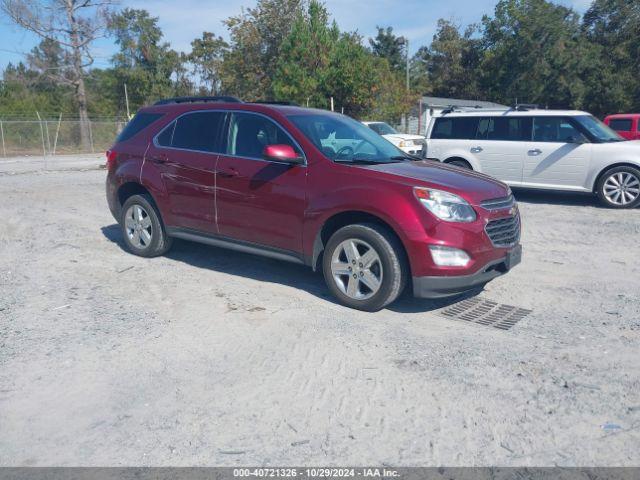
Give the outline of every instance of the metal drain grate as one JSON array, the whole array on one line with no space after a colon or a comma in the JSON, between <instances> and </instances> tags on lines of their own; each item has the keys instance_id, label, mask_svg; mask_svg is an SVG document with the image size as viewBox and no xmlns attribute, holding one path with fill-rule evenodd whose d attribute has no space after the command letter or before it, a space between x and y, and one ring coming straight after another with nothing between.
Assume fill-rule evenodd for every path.
<instances>
[{"instance_id":1,"label":"metal drain grate","mask_svg":"<svg viewBox=\"0 0 640 480\"><path fill-rule=\"evenodd\" d=\"M442 316L493 327L504 330L508 330L533 311L503 304L475 297L470 299L464 300L439 312Z\"/></svg>"}]
</instances>

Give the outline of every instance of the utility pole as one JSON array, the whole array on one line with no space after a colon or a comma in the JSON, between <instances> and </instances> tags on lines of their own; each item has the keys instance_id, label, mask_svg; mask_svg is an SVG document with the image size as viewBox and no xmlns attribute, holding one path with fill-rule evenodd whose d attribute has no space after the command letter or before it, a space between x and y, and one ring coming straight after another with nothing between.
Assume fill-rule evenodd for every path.
<instances>
[{"instance_id":1,"label":"utility pole","mask_svg":"<svg viewBox=\"0 0 640 480\"><path fill-rule=\"evenodd\" d=\"M126 106L127 116L127 121L130 121L131 119L129 108L129 102L126 83L124 83L124 90Z\"/></svg>"},{"instance_id":2,"label":"utility pole","mask_svg":"<svg viewBox=\"0 0 640 480\"><path fill-rule=\"evenodd\" d=\"M405 48L406 66L406 85L407 97L409 96L410 90L409 62L409 40L406 36L404 39ZM409 123L408 112L405 115L405 133L409 133Z\"/></svg>"},{"instance_id":3,"label":"utility pole","mask_svg":"<svg viewBox=\"0 0 640 480\"><path fill-rule=\"evenodd\" d=\"M406 89L408 93L410 91L410 87L409 66L409 39L405 37L405 44L406 64Z\"/></svg>"}]
</instances>

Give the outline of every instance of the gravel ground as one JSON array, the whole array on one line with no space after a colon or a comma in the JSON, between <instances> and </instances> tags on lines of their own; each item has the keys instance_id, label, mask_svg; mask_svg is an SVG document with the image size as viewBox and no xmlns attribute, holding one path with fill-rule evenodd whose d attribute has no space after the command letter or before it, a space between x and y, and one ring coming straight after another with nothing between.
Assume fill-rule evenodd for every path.
<instances>
[{"instance_id":1,"label":"gravel ground","mask_svg":"<svg viewBox=\"0 0 640 480\"><path fill-rule=\"evenodd\" d=\"M520 193L525 254L522 265L488 285L481 297L534 311L508 331L444 318L437 313L444 304L406 298L375 315L347 309L332 302L320 276L303 267L178 240L167 257L148 260L127 254L103 196L105 171L27 172L0 176L0 466L215 465L316 465L579 466L640 465L640 269L639 265L640 211L612 211L599 208L589 196Z\"/></svg>"}]
</instances>

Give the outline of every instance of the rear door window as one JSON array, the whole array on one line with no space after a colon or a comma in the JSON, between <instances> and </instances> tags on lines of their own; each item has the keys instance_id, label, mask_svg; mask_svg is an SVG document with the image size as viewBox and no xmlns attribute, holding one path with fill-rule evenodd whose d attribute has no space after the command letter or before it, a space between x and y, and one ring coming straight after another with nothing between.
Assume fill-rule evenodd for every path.
<instances>
[{"instance_id":1,"label":"rear door window","mask_svg":"<svg viewBox=\"0 0 640 480\"><path fill-rule=\"evenodd\" d=\"M508 141L516 141L531 140L531 118L521 117L492 117L487 127L487 137L489 140Z\"/></svg>"},{"instance_id":2,"label":"rear door window","mask_svg":"<svg viewBox=\"0 0 640 480\"><path fill-rule=\"evenodd\" d=\"M146 128L165 114L158 113L138 113L126 126L118 136L116 142L122 142L129 139Z\"/></svg>"},{"instance_id":3,"label":"rear door window","mask_svg":"<svg viewBox=\"0 0 640 480\"><path fill-rule=\"evenodd\" d=\"M225 113L221 112L216 112L205 111L201 112L195 112L183 115L176 120L171 140L171 147L175 148L207 152L215 152L219 151L219 143L220 131L224 122ZM166 129L158 139L167 142Z\"/></svg>"},{"instance_id":4,"label":"rear door window","mask_svg":"<svg viewBox=\"0 0 640 480\"><path fill-rule=\"evenodd\" d=\"M572 143L579 139L584 139L584 136L567 118L547 116L549 117L536 117L534 120L533 137L533 141L538 142L565 143Z\"/></svg>"},{"instance_id":5,"label":"rear door window","mask_svg":"<svg viewBox=\"0 0 640 480\"><path fill-rule=\"evenodd\" d=\"M628 132L632 131L632 119L611 119L609 123L610 128L616 131Z\"/></svg>"}]
</instances>

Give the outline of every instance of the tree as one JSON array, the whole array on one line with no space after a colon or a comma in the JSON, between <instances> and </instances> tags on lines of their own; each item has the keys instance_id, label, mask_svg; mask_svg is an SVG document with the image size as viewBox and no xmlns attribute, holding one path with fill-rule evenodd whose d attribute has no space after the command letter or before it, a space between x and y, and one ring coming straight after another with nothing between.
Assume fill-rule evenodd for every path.
<instances>
[{"instance_id":1,"label":"tree","mask_svg":"<svg viewBox=\"0 0 640 480\"><path fill-rule=\"evenodd\" d=\"M114 0L0 0L0 8L14 23L46 40L57 42L62 51L60 56L64 63L64 68L52 75L59 83L73 87L80 121L80 138L82 147L88 150L90 146L90 131L85 81L87 68L91 66L93 62L90 49L94 41L104 35L105 19Z\"/></svg>"},{"instance_id":2,"label":"tree","mask_svg":"<svg viewBox=\"0 0 640 480\"><path fill-rule=\"evenodd\" d=\"M198 76L207 93L215 95L219 94L221 89L220 72L224 54L230 46L220 36L216 37L214 33L208 32L203 32L202 37L194 39L191 43L192 50L188 57L193 66L193 73Z\"/></svg>"},{"instance_id":3,"label":"tree","mask_svg":"<svg viewBox=\"0 0 640 480\"><path fill-rule=\"evenodd\" d=\"M460 34L460 27L451 21L440 19L429 51L421 54L426 57L426 62L432 93L438 96L473 99L478 98L479 94L477 82L478 68L481 56L479 41L473 37L477 29L473 24Z\"/></svg>"},{"instance_id":4,"label":"tree","mask_svg":"<svg viewBox=\"0 0 640 480\"><path fill-rule=\"evenodd\" d=\"M191 83L187 81L185 63L187 57L171 49L168 43L162 41L163 34L158 25L158 18L150 15L146 10L142 10L126 8L120 12L111 15L109 21L109 28L120 50L112 58L121 89L125 83L128 87L130 101L136 108L148 102L176 94L188 94L192 89Z\"/></svg>"},{"instance_id":5,"label":"tree","mask_svg":"<svg viewBox=\"0 0 640 480\"><path fill-rule=\"evenodd\" d=\"M325 87L328 67L331 61L332 51L340 36L339 30L335 22L329 24L329 16L325 7L318 2L311 0L307 12L299 14L293 25L291 32L282 43L280 56L278 60L272 86L274 98L325 108L329 107L328 93Z\"/></svg>"},{"instance_id":6,"label":"tree","mask_svg":"<svg viewBox=\"0 0 640 480\"><path fill-rule=\"evenodd\" d=\"M388 62L392 70L397 71L404 71L406 62L406 39L395 35L392 27L384 28L377 26L377 36L373 39L368 40L374 55L381 58L385 58Z\"/></svg>"},{"instance_id":7,"label":"tree","mask_svg":"<svg viewBox=\"0 0 640 480\"><path fill-rule=\"evenodd\" d=\"M410 60L410 74L412 81L412 89L421 94L432 93L431 77L430 79L431 52L428 46L421 46Z\"/></svg>"},{"instance_id":8,"label":"tree","mask_svg":"<svg viewBox=\"0 0 640 480\"><path fill-rule=\"evenodd\" d=\"M392 71L386 59L377 57L362 45L362 37L355 33L341 32L335 22L331 22L326 8L316 0L311 0L306 12L301 12L293 25L291 32L283 42L272 85L276 99L293 101L315 107L328 108L332 97L337 108L350 115L360 117L376 113L387 119L396 119L408 109L406 89L398 74Z\"/></svg>"},{"instance_id":9,"label":"tree","mask_svg":"<svg viewBox=\"0 0 640 480\"><path fill-rule=\"evenodd\" d=\"M623 111L635 111L640 109L640 84L638 77L640 70L640 45L638 45L638 36L640 32L640 4L635 0L595 0L584 16L582 29L591 46L593 52L586 78L588 84L586 102L594 112L601 115Z\"/></svg>"},{"instance_id":10,"label":"tree","mask_svg":"<svg viewBox=\"0 0 640 480\"><path fill-rule=\"evenodd\" d=\"M290 32L295 21L304 12L305 0L258 0L256 7L248 9L237 16L229 18L224 22L229 31L232 46L225 52L221 72L222 89L227 93L236 95L247 100L254 100L273 96L271 81L273 77L280 54L281 45Z\"/></svg>"},{"instance_id":11,"label":"tree","mask_svg":"<svg viewBox=\"0 0 640 480\"><path fill-rule=\"evenodd\" d=\"M570 8L543 0L499 0L495 10L495 17L483 17L483 42L484 54L479 74L484 90L491 99L504 103L523 102L536 103L558 108L583 108L586 91L584 78L591 54L589 46L582 36L578 14Z\"/></svg>"}]
</instances>

